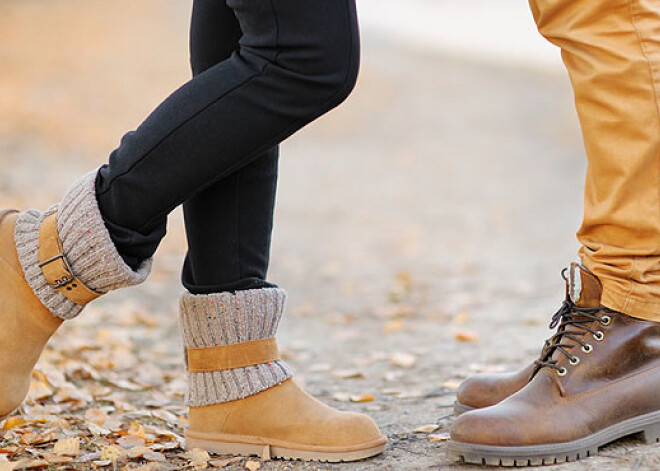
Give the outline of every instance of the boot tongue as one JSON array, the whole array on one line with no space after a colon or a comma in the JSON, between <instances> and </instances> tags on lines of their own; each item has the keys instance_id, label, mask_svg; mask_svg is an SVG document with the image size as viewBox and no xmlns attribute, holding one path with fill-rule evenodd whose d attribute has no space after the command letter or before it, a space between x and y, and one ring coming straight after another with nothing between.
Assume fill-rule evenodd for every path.
<instances>
[{"instance_id":1,"label":"boot tongue","mask_svg":"<svg viewBox=\"0 0 660 471\"><path fill-rule=\"evenodd\" d=\"M600 306L601 302L602 287L600 282L596 276L580 265L576 263L571 263L569 270L569 275L567 281L567 294L576 306L584 308L595 308Z\"/></svg>"}]
</instances>

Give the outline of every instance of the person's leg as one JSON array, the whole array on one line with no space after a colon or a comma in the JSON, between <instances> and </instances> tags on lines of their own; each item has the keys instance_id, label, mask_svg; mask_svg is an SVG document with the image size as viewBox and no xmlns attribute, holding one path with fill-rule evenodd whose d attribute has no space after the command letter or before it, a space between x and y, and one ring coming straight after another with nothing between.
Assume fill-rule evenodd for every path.
<instances>
[{"instance_id":1,"label":"person's leg","mask_svg":"<svg viewBox=\"0 0 660 471\"><path fill-rule=\"evenodd\" d=\"M242 31L239 49L229 58L198 75L165 100L135 132L127 134L111 156L109 165L102 167L97 178L97 196L106 222L121 253L132 265L151 255L164 234L167 214L175 207L251 162L309 122L339 104L348 96L356 81L359 58L358 32L354 0L336 0L318 3L301 0L227 0L227 5L234 11Z\"/></svg>"},{"instance_id":2,"label":"person's leg","mask_svg":"<svg viewBox=\"0 0 660 471\"><path fill-rule=\"evenodd\" d=\"M660 132L660 8L644 0L529 0L540 32L560 48L573 85L588 158L583 225L578 233L582 265L572 264L567 277L567 298L550 326L558 329L544 349L525 387L496 405L463 414L453 426L450 452L455 458L472 463L522 465L558 462L596 454L600 446L626 435L642 432L647 443L660 441L660 315Z\"/></svg>"},{"instance_id":3,"label":"person's leg","mask_svg":"<svg viewBox=\"0 0 660 471\"><path fill-rule=\"evenodd\" d=\"M244 167L187 200L183 204L188 245L182 276L183 285L193 294L206 294L217 292L270 287L274 286L265 281L268 266L277 180L278 150L277 145ZM223 0L197 0L193 5L190 38L191 68L195 77L228 58L239 49L239 40L242 34L237 18Z\"/></svg>"},{"instance_id":4,"label":"person's leg","mask_svg":"<svg viewBox=\"0 0 660 471\"><path fill-rule=\"evenodd\" d=\"M76 317L87 303L111 290L142 282L149 272L153 252L165 231L166 214L174 207L251 162L310 121L342 102L355 84L358 64L358 45L355 6L352 0L338 0L315 6L301 0L227 0L243 31L238 51L231 58L206 70L172 95L134 132L126 135L106 166L81 178L68 189L59 205L44 211L0 211L0 345L0 416L10 412L25 398L32 368L47 340L63 320ZM210 331L197 322L189 329L189 337L204 343L243 341L234 335L246 326L236 325L232 331L207 337ZM267 335L278 324L272 319L282 314L274 304L280 294L276 289L270 301L260 306L250 305L258 313L268 312L270 322L254 324L250 335ZM235 319L246 307L236 304Z\"/></svg>"},{"instance_id":5,"label":"person's leg","mask_svg":"<svg viewBox=\"0 0 660 471\"><path fill-rule=\"evenodd\" d=\"M323 405L306 394L291 380L292 370L277 355L274 338L284 309L285 293L265 282L268 260L277 174L277 148L273 148L255 160L185 201L184 208L189 249L183 272L183 281L188 291L181 297L181 325L184 344L187 348L189 428L186 432L187 448L199 447L222 453L261 454L277 457L349 461L374 455L383 450L386 441L372 420L365 416L340 412ZM194 4L191 37L191 57L195 77L236 52L240 28L231 9L219 0L196 0Z\"/></svg>"}]
</instances>

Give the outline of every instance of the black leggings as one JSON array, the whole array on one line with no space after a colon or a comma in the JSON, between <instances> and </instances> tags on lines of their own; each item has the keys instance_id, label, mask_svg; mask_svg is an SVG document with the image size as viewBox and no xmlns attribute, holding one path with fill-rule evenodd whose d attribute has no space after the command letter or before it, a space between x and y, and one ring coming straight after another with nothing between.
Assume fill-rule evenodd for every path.
<instances>
[{"instance_id":1,"label":"black leggings","mask_svg":"<svg viewBox=\"0 0 660 471\"><path fill-rule=\"evenodd\" d=\"M167 215L181 203L184 208L188 245L182 279L187 289L196 294L269 286L266 281L277 176L278 144L302 127L344 101L355 85L359 63L359 38L354 0L195 0L191 28L191 60L194 78L172 94L133 132L126 134L106 165L99 170L96 186L99 205L114 242L128 264L134 266L153 254L166 231Z\"/></svg>"}]
</instances>

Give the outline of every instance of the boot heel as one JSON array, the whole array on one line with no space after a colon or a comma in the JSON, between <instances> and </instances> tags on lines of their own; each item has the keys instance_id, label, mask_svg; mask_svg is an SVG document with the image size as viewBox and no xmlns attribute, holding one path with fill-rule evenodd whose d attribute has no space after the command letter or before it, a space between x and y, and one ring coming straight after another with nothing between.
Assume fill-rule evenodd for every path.
<instances>
[{"instance_id":1,"label":"boot heel","mask_svg":"<svg viewBox=\"0 0 660 471\"><path fill-rule=\"evenodd\" d=\"M649 444L653 444L659 442L660 442L660 423L657 423L646 426L642 433L644 441Z\"/></svg>"}]
</instances>

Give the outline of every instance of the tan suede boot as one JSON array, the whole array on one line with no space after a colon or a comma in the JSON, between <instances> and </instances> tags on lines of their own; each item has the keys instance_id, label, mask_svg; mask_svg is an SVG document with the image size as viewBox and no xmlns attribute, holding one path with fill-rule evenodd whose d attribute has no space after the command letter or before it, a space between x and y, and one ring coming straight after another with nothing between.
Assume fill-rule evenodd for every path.
<instances>
[{"instance_id":1,"label":"tan suede boot","mask_svg":"<svg viewBox=\"0 0 660 471\"><path fill-rule=\"evenodd\" d=\"M17 211L3 210L0 214L0 327L0 379L0 421L21 405L29 389L32 370L48 340L61 324L63 320L53 316L34 294L23 277L21 266L18 259L14 242L14 228L17 215Z\"/></svg>"},{"instance_id":2,"label":"tan suede boot","mask_svg":"<svg viewBox=\"0 0 660 471\"><path fill-rule=\"evenodd\" d=\"M142 282L150 272L151 259L145 260L136 272L126 265L112 242L97 205L94 182L96 172L91 172L77 181L68 189L60 203L44 212L33 209L21 212L14 210L0 210L0 419L4 418L20 406L29 389L32 370L47 342L64 320L76 318L89 302L112 290Z\"/></svg>"},{"instance_id":3,"label":"tan suede boot","mask_svg":"<svg viewBox=\"0 0 660 471\"><path fill-rule=\"evenodd\" d=\"M295 381L291 379L253 396L229 402L204 407L190 408L189 428L186 432L186 448L200 448L221 454L256 455L265 458L277 458L310 461L344 462L364 459L382 453L386 447L387 439L379 430L373 420L362 414L338 411L314 399L298 387Z\"/></svg>"},{"instance_id":4,"label":"tan suede boot","mask_svg":"<svg viewBox=\"0 0 660 471\"><path fill-rule=\"evenodd\" d=\"M448 452L457 462L507 466L522 466L561 463L595 455L600 447L624 436L640 433L647 443L660 442L660 323L634 318L601 306L602 287L598 279L584 268L573 264L571 268L569 296L557 319L559 327L543 357L536 362L537 370L530 382L517 392L496 405L462 414L452 428Z\"/></svg>"},{"instance_id":5,"label":"tan suede boot","mask_svg":"<svg viewBox=\"0 0 660 471\"><path fill-rule=\"evenodd\" d=\"M183 294L181 305L181 319L190 387L187 399L190 409L186 443L187 448L199 448L222 454L257 455L268 458L338 462L359 460L382 453L388 441L371 418L361 414L338 411L323 404L305 393L291 378L290 368L280 360L274 336L284 307L284 291L273 288L206 295Z\"/></svg>"}]
</instances>

